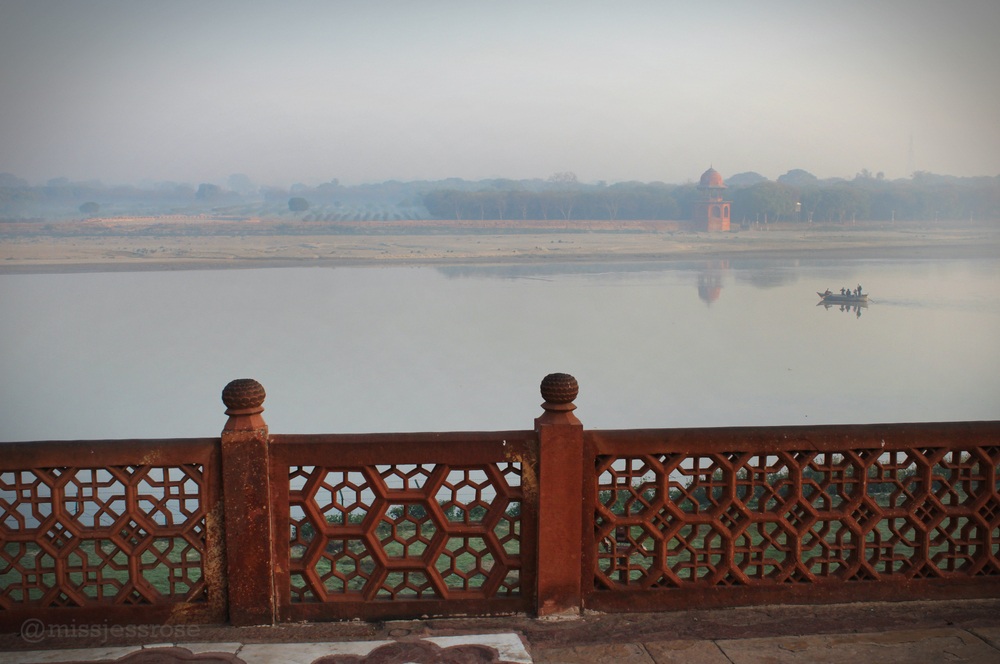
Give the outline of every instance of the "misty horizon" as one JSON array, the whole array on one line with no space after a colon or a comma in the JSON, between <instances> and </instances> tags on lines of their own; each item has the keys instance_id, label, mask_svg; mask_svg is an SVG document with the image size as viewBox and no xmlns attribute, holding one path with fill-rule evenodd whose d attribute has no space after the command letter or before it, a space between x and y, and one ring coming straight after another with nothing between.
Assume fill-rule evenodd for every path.
<instances>
[{"instance_id":1,"label":"misty horizon","mask_svg":"<svg viewBox=\"0 0 1000 664\"><path fill-rule=\"evenodd\" d=\"M73 180L63 175L36 181L30 181L13 172L0 172L0 188L25 187L88 187L96 189L132 188L149 191L180 187L195 190L201 185L210 184L232 192L260 195L266 190L294 192L331 186L351 188L392 184L415 185L441 185L450 182L491 186L495 183L517 183L543 186L553 184L559 176L577 176L572 170L547 176L516 179L495 175L479 179L468 179L456 176L433 179L399 180L391 179L356 182L343 182L339 178L327 179L308 177L296 182L259 182L242 173L235 173L225 177L203 180L189 178L177 180L152 180L147 178L128 181L106 181L95 177ZM572 185L586 187L610 187L633 184L677 186L696 185L703 170L681 181L652 180L648 181L619 179L611 180L573 180ZM878 179L893 182L920 181L923 177L942 181L961 181L1000 178L1000 174L979 174L963 176L925 171L917 171L906 176L888 178L880 171ZM753 170L736 173L721 173L728 186L747 186L741 179L750 175L750 184L758 182L783 182L796 173L804 172L809 176L816 177L804 169L790 168L773 178ZM877 173L863 169L852 175L836 175L815 180L817 184L845 183L868 177L874 178ZM233 183L234 178L240 178L242 187ZM735 178L736 184L728 181ZM252 186L252 191L243 188Z\"/></svg>"},{"instance_id":2,"label":"misty horizon","mask_svg":"<svg viewBox=\"0 0 1000 664\"><path fill-rule=\"evenodd\" d=\"M39 185L53 178L107 183L178 182L224 184L229 175L242 173L258 184L312 186L335 179L348 186L391 181L530 179L573 170L584 183L629 181L683 183L713 164L724 176L756 170L771 179L793 167L823 178L849 178L864 168L895 180L919 171L964 177L1000 174L1000 81L992 70L1000 49L992 34L1000 23L1000 5L992 1L799 3L783 1L758 6L726 1L694 6L644 2L612 7L588 3L422 4L287 3L79 2L0 2L0 169Z\"/></svg>"}]
</instances>

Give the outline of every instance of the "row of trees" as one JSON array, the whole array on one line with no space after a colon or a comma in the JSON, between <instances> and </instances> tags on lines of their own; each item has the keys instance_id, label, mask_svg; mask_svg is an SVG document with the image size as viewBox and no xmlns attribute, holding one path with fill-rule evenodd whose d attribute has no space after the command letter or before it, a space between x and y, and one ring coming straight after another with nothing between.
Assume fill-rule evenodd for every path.
<instances>
[{"instance_id":1,"label":"row of trees","mask_svg":"<svg viewBox=\"0 0 1000 664\"><path fill-rule=\"evenodd\" d=\"M71 183L62 178L53 179L43 186L30 186L22 180L6 174L1 175L11 176L6 178L0 177L0 214L22 214L26 212L38 212L43 213L76 211L82 203L95 202L139 205L151 209L168 209L172 207L202 203L215 205L232 200L235 195L214 185L202 185L197 189L189 185L170 183L150 189L144 189L126 185L118 186L106 186L97 181Z\"/></svg>"},{"instance_id":2,"label":"row of trees","mask_svg":"<svg viewBox=\"0 0 1000 664\"><path fill-rule=\"evenodd\" d=\"M772 220L791 219L818 222L842 222L850 219L880 221L899 219L914 220L963 219L1000 220L1000 178L966 178L956 181L935 182L917 177L911 180L886 181L882 179L861 176L853 180L819 185L795 186L782 182L762 182L749 187L731 190L734 221ZM796 212L797 203L802 209Z\"/></svg>"},{"instance_id":3,"label":"row of trees","mask_svg":"<svg viewBox=\"0 0 1000 664\"><path fill-rule=\"evenodd\" d=\"M665 185L643 185L635 189L561 190L535 192L523 190L517 191L489 191L465 192L454 190L433 190L424 195L423 204L433 216L443 219L494 219L498 220L535 219L609 219L613 220L634 219L668 220L682 218L684 206L689 212L695 191L692 187L672 187Z\"/></svg>"},{"instance_id":4,"label":"row of trees","mask_svg":"<svg viewBox=\"0 0 1000 664\"><path fill-rule=\"evenodd\" d=\"M152 184L147 189L128 186L108 187L96 181L74 183L60 177L36 187L8 173L0 173L0 216L71 216L78 213L95 214L90 204L85 211L80 204L95 203L105 211L139 210L154 214L175 210L208 210L261 201L277 215L283 210L298 213L325 207L360 209L372 205L409 210L419 218L430 216L440 219L547 220L683 220L691 218L693 204L701 194L692 182L680 185L635 182L583 184L571 173L558 173L545 180L486 179L476 182L456 179L343 186L334 180L312 187L297 184L288 189L253 187L246 176L232 176L230 185L253 189L251 194L206 183L196 186L168 182ZM868 220L1000 219L1000 177L957 178L917 172L911 179L890 180L864 170L852 180L820 180L806 171L793 169L773 182L754 172L732 175L725 194L733 203L731 218L734 223L791 219L818 222L840 222L851 219Z\"/></svg>"},{"instance_id":5,"label":"row of trees","mask_svg":"<svg viewBox=\"0 0 1000 664\"><path fill-rule=\"evenodd\" d=\"M822 222L841 222L852 219L871 220L1000 219L1000 178L961 178L943 182L912 180L887 181L883 179L859 176L856 180L827 182L798 186L783 182L762 181L752 185L727 189L726 196L733 204L731 217L734 223L791 220ZM488 189L472 192L449 189L428 191L423 197L424 205L431 214L439 219L530 220L558 219L567 220L682 220L691 218L692 204L701 194L694 185L624 183L608 187L540 191Z\"/></svg>"}]
</instances>

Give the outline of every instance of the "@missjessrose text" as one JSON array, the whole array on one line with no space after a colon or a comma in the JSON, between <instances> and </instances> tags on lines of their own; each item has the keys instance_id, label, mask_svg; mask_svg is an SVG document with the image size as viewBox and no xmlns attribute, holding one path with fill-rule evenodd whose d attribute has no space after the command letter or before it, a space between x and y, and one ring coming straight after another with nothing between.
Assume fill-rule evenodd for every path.
<instances>
[{"instance_id":1,"label":"@missjessrose text","mask_svg":"<svg viewBox=\"0 0 1000 664\"><path fill-rule=\"evenodd\" d=\"M58 638L99 638L102 643L111 638L160 638L167 639L190 638L198 636L201 627L194 625L125 625L105 623L85 623L79 624L74 621L67 624L47 624L37 619L30 619L21 624L20 637L30 643L39 643L47 639Z\"/></svg>"}]
</instances>

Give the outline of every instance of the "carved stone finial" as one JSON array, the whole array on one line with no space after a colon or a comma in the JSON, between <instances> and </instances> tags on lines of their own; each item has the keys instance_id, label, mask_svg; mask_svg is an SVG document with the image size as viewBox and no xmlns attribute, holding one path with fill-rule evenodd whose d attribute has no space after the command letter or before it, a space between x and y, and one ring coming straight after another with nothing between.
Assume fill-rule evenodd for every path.
<instances>
[{"instance_id":1,"label":"carved stone finial","mask_svg":"<svg viewBox=\"0 0 1000 664\"><path fill-rule=\"evenodd\" d=\"M542 381L540 387L541 394L546 403L554 405L561 405L570 404L574 401L578 394L579 388L576 379L571 375L563 373L554 373L546 376Z\"/></svg>"},{"instance_id":2,"label":"carved stone finial","mask_svg":"<svg viewBox=\"0 0 1000 664\"><path fill-rule=\"evenodd\" d=\"M261 412L266 395L264 388L260 383L252 379L237 379L230 382L224 389L222 393L222 399L227 408L227 414L241 414L251 412Z\"/></svg>"}]
</instances>

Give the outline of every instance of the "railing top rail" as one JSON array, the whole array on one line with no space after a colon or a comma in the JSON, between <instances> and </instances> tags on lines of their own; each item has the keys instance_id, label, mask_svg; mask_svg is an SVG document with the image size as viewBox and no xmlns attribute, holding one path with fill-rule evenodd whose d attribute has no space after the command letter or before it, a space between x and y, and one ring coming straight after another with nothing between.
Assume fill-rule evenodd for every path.
<instances>
[{"instance_id":1,"label":"railing top rail","mask_svg":"<svg viewBox=\"0 0 1000 664\"><path fill-rule=\"evenodd\" d=\"M894 423L853 425L823 425L610 430L584 430L584 437L598 453L644 453L655 447L667 446L678 452L709 452L802 450L833 451L848 449L899 449L925 445L956 447L975 445L1000 444L1000 421L974 421L968 422Z\"/></svg>"},{"instance_id":2,"label":"railing top rail","mask_svg":"<svg viewBox=\"0 0 1000 664\"><path fill-rule=\"evenodd\" d=\"M355 444L360 445L385 442L392 443L438 443L519 440L535 437L534 430L511 430L509 431L485 431L419 432L363 433L345 434L271 434L269 439L270 445L289 445L322 443Z\"/></svg>"},{"instance_id":3,"label":"railing top rail","mask_svg":"<svg viewBox=\"0 0 1000 664\"><path fill-rule=\"evenodd\" d=\"M348 465L443 463L458 465L496 462L523 458L529 443L537 439L534 431L503 431L499 432L470 432L314 435L275 435L270 438L271 449L276 460L295 464Z\"/></svg>"},{"instance_id":4,"label":"railing top rail","mask_svg":"<svg viewBox=\"0 0 1000 664\"><path fill-rule=\"evenodd\" d=\"M13 470L34 467L68 466L95 467L117 465L146 465L185 462L217 450L220 443L220 437L202 438L81 440L0 443L0 470Z\"/></svg>"}]
</instances>

